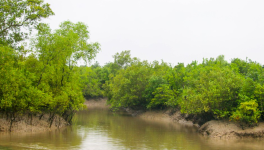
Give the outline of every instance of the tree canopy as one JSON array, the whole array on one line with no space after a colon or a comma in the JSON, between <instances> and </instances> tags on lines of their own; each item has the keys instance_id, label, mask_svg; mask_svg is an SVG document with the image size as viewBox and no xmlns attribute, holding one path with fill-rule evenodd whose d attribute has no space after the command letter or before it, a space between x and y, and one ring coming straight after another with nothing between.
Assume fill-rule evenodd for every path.
<instances>
[{"instance_id":1,"label":"tree canopy","mask_svg":"<svg viewBox=\"0 0 264 150\"><path fill-rule=\"evenodd\" d=\"M59 115L70 123L73 116L76 111L83 107L84 98L83 95L82 76L76 63L81 59L87 62L95 58L100 49L100 43L88 43L89 35L88 26L81 22L75 23L68 21L61 23L60 28L56 30L52 31L48 24L41 23L41 18L46 18L54 14L47 3L45 3L41 0L0 0L0 7L0 59L0 112L6 114L7 119L10 119L10 130L14 120L21 115L27 114L31 115L48 113L51 126L55 115ZM31 37L31 49L27 49L19 45L20 42L28 38L29 34L33 29L37 30L37 35Z\"/></svg>"},{"instance_id":2,"label":"tree canopy","mask_svg":"<svg viewBox=\"0 0 264 150\"><path fill-rule=\"evenodd\" d=\"M50 7L49 3L44 3L43 0L0 0L0 44L4 45L15 46L26 38L28 38L30 32L38 25L41 20L41 19L46 18L54 14Z\"/></svg>"}]
</instances>

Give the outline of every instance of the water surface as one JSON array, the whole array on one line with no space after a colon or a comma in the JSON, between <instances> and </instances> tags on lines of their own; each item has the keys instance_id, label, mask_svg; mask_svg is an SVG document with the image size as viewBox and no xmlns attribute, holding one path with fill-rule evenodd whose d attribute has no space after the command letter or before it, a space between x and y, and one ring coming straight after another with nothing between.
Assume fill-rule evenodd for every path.
<instances>
[{"instance_id":1,"label":"water surface","mask_svg":"<svg viewBox=\"0 0 264 150\"><path fill-rule=\"evenodd\" d=\"M60 130L34 134L18 134L14 133L10 134L0 134L0 150L21 150L33 149L70 150L84 150L88 149L95 150L109 150L126 149L130 150L144 149L149 150L153 149L168 150L227 150L245 150L264 149L264 139L244 140L235 141L221 140L214 140L205 138L198 134L196 128L191 127L187 127L174 123L147 121L136 117L132 117L125 113L113 113L105 109L90 109L88 110L82 111L77 114L74 119L74 125Z\"/></svg>"}]
</instances>

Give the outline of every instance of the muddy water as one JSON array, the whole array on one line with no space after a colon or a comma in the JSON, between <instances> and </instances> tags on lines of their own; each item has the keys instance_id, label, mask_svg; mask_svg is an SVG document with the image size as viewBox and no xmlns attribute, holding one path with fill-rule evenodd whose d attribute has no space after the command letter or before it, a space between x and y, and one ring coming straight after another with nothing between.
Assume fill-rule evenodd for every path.
<instances>
[{"instance_id":1,"label":"muddy water","mask_svg":"<svg viewBox=\"0 0 264 150\"><path fill-rule=\"evenodd\" d=\"M143 149L150 150L154 149L169 150L173 149L178 150L245 150L264 149L264 139L244 140L235 141L225 140L223 141L207 139L199 135L195 128L182 126L175 123L161 122L154 122L143 120L139 118L132 117L124 113L112 113L105 109L92 109L79 112L74 119L74 126L56 131L51 131L43 133L33 134L0 134L0 150L46 149L67 150L84 150L88 149L95 150L117 150L129 149L134 150Z\"/></svg>"}]
</instances>

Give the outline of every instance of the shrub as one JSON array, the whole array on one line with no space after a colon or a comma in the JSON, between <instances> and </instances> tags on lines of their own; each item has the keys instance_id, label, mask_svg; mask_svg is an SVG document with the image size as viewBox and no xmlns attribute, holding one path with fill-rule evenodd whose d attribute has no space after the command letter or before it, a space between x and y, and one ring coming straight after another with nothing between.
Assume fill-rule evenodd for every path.
<instances>
[{"instance_id":1,"label":"shrub","mask_svg":"<svg viewBox=\"0 0 264 150\"><path fill-rule=\"evenodd\" d=\"M235 121L239 121L242 126L245 124L249 126L252 126L257 124L260 117L260 111L258 109L258 104L255 99L250 101L240 103L240 105L239 107L233 114L230 118L230 119Z\"/></svg>"},{"instance_id":2,"label":"shrub","mask_svg":"<svg viewBox=\"0 0 264 150\"><path fill-rule=\"evenodd\" d=\"M151 99L151 101L147 106L148 109L155 108L159 108L161 109L167 107L167 103L170 99L172 101L174 98L174 94L172 90L171 91L169 85L165 84L161 84L163 85L160 85L160 87L157 87L152 94L154 95L154 98Z\"/></svg>"}]
</instances>

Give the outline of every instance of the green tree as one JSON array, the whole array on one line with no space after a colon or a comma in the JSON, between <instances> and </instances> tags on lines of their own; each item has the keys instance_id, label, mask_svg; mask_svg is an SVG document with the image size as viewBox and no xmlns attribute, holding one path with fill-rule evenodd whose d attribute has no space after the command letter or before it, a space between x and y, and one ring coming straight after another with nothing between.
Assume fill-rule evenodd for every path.
<instances>
[{"instance_id":1,"label":"green tree","mask_svg":"<svg viewBox=\"0 0 264 150\"><path fill-rule=\"evenodd\" d=\"M94 58L100 49L99 48L99 43L88 43L89 37L87 27L84 23L79 22L75 24L69 21L61 23L60 28L54 31L53 33L47 24L41 24L37 27L39 31L36 37L32 42L32 49L36 52L39 62L38 67L38 71L34 73L36 74L35 86L44 91L52 96L52 99L45 103L51 113L51 121L55 114L59 114L65 117L70 122L75 111L82 107L83 103L83 98L80 86L78 69L76 66L78 60L82 59L87 62Z\"/></svg>"},{"instance_id":2,"label":"green tree","mask_svg":"<svg viewBox=\"0 0 264 150\"><path fill-rule=\"evenodd\" d=\"M156 88L160 87L162 85L167 83L166 80L165 80L160 76L152 75L148 81L148 84L145 89L144 93L144 97L147 101L149 104L151 101L151 99L153 99L155 95L153 92L157 89Z\"/></svg>"},{"instance_id":3,"label":"green tree","mask_svg":"<svg viewBox=\"0 0 264 150\"><path fill-rule=\"evenodd\" d=\"M62 116L70 123L73 116L76 111L83 107L84 100L80 80L81 76L77 62L81 59L87 62L94 58L100 49L99 43L88 43L89 33L86 25L80 22L76 23L66 21L61 24L59 29L52 31L47 24L39 23L42 18L46 18L53 14L48 4L46 4L41 0L0 0L0 51L0 112L5 113L10 122L10 130L12 123L18 115L27 114L32 115L38 113L50 113L49 121L51 126L56 114ZM25 50L23 46L19 46L19 42L27 38L32 29L36 28L39 33L32 39L31 46L32 50Z\"/></svg>"},{"instance_id":4,"label":"green tree","mask_svg":"<svg viewBox=\"0 0 264 150\"><path fill-rule=\"evenodd\" d=\"M234 58L236 59L232 59L231 64L234 68L238 68L238 72L241 74L245 75L245 77L248 72L249 68L247 61L242 60L238 58Z\"/></svg>"},{"instance_id":5,"label":"green tree","mask_svg":"<svg viewBox=\"0 0 264 150\"><path fill-rule=\"evenodd\" d=\"M19 115L27 113L32 114L41 112L40 107L43 106L43 100L49 98L49 95L35 87L33 84L35 77L34 73L29 72L26 65L25 61L32 59L31 56L25 60L25 58L20 56L14 49L4 46L0 46L0 58L2 58L0 61L0 112L5 113L8 119L10 119L10 131L13 122Z\"/></svg>"},{"instance_id":6,"label":"green tree","mask_svg":"<svg viewBox=\"0 0 264 150\"><path fill-rule=\"evenodd\" d=\"M116 53L114 56L113 54L114 62L107 63L105 66L108 68L109 68L111 74L113 74L115 76L119 70L124 69L131 65L134 61L137 58L131 58L130 50L125 50L127 51L123 51L120 53Z\"/></svg>"},{"instance_id":7,"label":"green tree","mask_svg":"<svg viewBox=\"0 0 264 150\"><path fill-rule=\"evenodd\" d=\"M255 95L254 92L256 88L256 82L254 82L252 78L246 78L244 82L243 81L243 85L239 94L241 102L249 101L251 99L255 99Z\"/></svg>"},{"instance_id":8,"label":"green tree","mask_svg":"<svg viewBox=\"0 0 264 150\"><path fill-rule=\"evenodd\" d=\"M140 108L146 108L147 103L145 98L144 97L144 92L148 83L149 78L151 73L149 67L142 62L138 62L137 64L133 64L129 67L128 67L124 70L120 70L116 76L111 79L109 84L109 88L111 92L111 98L109 101L112 107L115 108L125 107Z\"/></svg>"},{"instance_id":9,"label":"green tree","mask_svg":"<svg viewBox=\"0 0 264 150\"><path fill-rule=\"evenodd\" d=\"M89 98L102 96L103 95L103 91L102 91L100 79L98 75L95 71L95 70L90 67L87 67L83 66L79 68L80 70L80 82L82 85L82 89L84 97L88 99Z\"/></svg>"},{"instance_id":10,"label":"green tree","mask_svg":"<svg viewBox=\"0 0 264 150\"><path fill-rule=\"evenodd\" d=\"M161 84L160 86L155 89L152 93L154 96L151 100L149 104L148 103L147 108L160 108L158 109L166 108L168 105L168 101L173 101L175 98L173 91L171 90L168 84Z\"/></svg>"},{"instance_id":11,"label":"green tree","mask_svg":"<svg viewBox=\"0 0 264 150\"><path fill-rule=\"evenodd\" d=\"M193 73L189 74L189 77L185 78L185 82L188 82L189 86L184 88L181 102L180 107L181 105L182 112L192 114L210 113L215 115L215 118L220 118L229 117L232 111L238 104L239 99L238 94L241 88L241 84L243 83L243 79L240 75L235 73L229 66L223 66L217 62L216 64L203 67L203 63L196 68L197 70L198 68L199 78L196 73L194 75Z\"/></svg>"},{"instance_id":12,"label":"green tree","mask_svg":"<svg viewBox=\"0 0 264 150\"><path fill-rule=\"evenodd\" d=\"M175 66L176 67L170 69L166 75L166 78L170 86L170 87L174 94L174 98L168 100L167 105L171 107L177 107L179 102L180 101L182 97L182 93L185 86L184 77L185 79L186 73L186 68L185 68L183 63L179 63L179 64Z\"/></svg>"},{"instance_id":13,"label":"green tree","mask_svg":"<svg viewBox=\"0 0 264 150\"><path fill-rule=\"evenodd\" d=\"M0 0L0 45L10 45L14 47L20 42L26 38L27 38L29 34L39 23L42 18L46 18L54 14L50 8L49 4L43 2L43 0ZM22 30L25 29L27 30Z\"/></svg>"}]
</instances>

